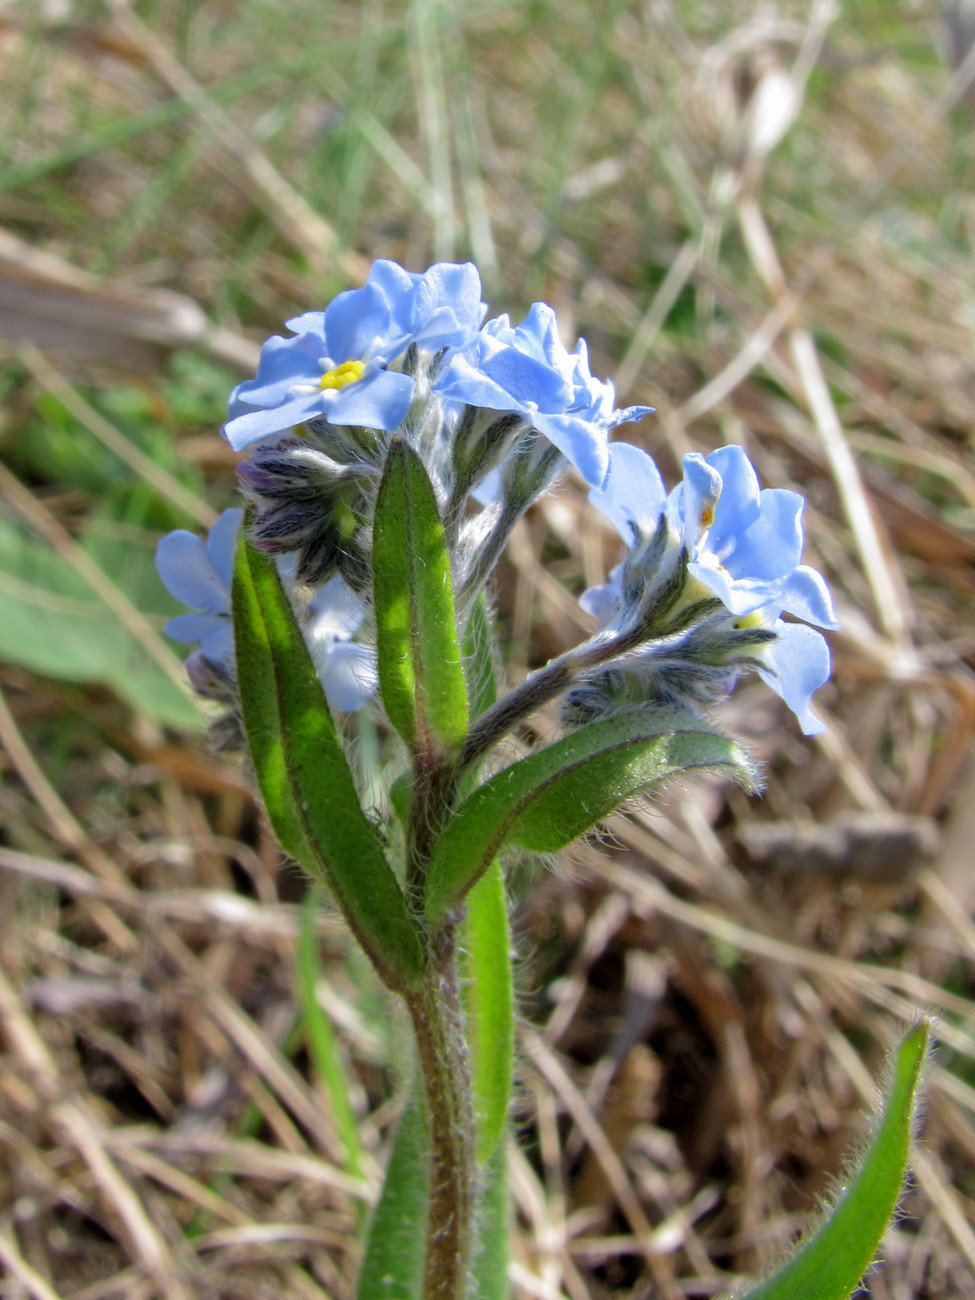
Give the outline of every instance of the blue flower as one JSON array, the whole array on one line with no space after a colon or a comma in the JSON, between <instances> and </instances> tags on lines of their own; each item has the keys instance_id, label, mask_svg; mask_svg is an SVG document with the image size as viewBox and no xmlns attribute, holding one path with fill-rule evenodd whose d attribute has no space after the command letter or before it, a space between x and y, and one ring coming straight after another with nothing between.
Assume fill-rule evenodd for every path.
<instances>
[{"instance_id":1,"label":"blue flower","mask_svg":"<svg viewBox=\"0 0 975 1300\"><path fill-rule=\"evenodd\" d=\"M375 652L369 647L355 643L351 640L364 618L364 609L340 576L336 574L326 582L311 601L309 622L306 629L306 639L330 705L338 711L355 712L362 708L374 694L378 686L378 674Z\"/></svg>"},{"instance_id":2,"label":"blue flower","mask_svg":"<svg viewBox=\"0 0 975 1300\"><path fill-rule=\"evenodd\" d=\"M828 589L820 573L800 563L803 547L802 514L805 502L800 494L782 489L760 489L756 472L741 446L729 444L705 458L694 452L684 457L684 482L674 492L670 508L689 552L689 574L710 589L734 615L747 615L771 604L818 626L833 628L837 626Z\"/></svg>"},{"instance_id":3,"label":"blue flower","mask_svg":"<svg viewBox=\"0 0 975 1300\"><path fill-rule=\"evenodd\" d=\"M237 452L264 438L282 433L303 422L326 417L331 423L389 430L399 426L410 406L416 384L411 376L388 368L414 343L429 353L465 346L474 335L484 314L478 272L472 264L437 264L423 274L409 273L390 260L375 262L364 287L339 294L324 311L305 313L288 321L293 337L272 336L262 349L257 377L238 386L231 395L229 415L223 431Z\"/></svg>"},{"instance_id":4,"label":"blue flower","mask_svg":"<svg viewBox=\"0 0 975 1300\"><path fill-rule=\"evenodd\" d=\"M200 650L187 658L187 670L194 686L204 695L223 695L236 676L231 605L231 588L235 548L243 514L242 509L225 510L211 530L207 542L184 530L173 531L159 542L156 558L157 570L170 595L202 612L180 615L168 622L165 631L175 639L187 643L200 642ZM342 579L336 575L323 585L308 604L303 632L331 708L346 712L357 711L372 697L378 682L374 652L366 646L353 643L352 638L363 620L364 610ZM294 579L286 562L278 566L286 586L294 587Z\"/></svg>"},{"instance_id":5,"label":"blue flower","mask_svg":"<svg viewBox=\"0 0 975 1300\"><path fill-rule=\"evenodd\" d=\"M731 615L731 630L765 629L775 637L753 653L755 669L797 715L805 734L815 734L824 728L809 706L813 694L830 676L830 654L824 637L812 628L782 620L783 611L825 628L837 627L829 591L820 573L800 563L803 546L801 517L805 501L799 494L781 489L761 489L754 469L742 447L730 444L705 457L693 452L683 457L684 479L668 496L653 459L639 448L618 442L610 447L610 467L604 484L590 493L590 498L634 549L630 557L614 570L607 585L589 590L581 604L604 625L626 617L627 594L633 585L632 567L652 551L648 544L663 516L670 535L668 559L681 549L687 557L688 582L683 600L717 597Z\"/></svg>"},{"instance_id":6,"label":"blue flower","mask_svg":"<svg viewBox=\"0 0 975 1300\"><path fill-rule=\"evenodd\" d=\"M206 543L186 530L173 531L159 542L156 555L157 571L167 589L175 599L202 612L176 616L164 629L168 635L184 643L199 642L201 656L229 674L233 672L234 654L230 594L235 548L243 513L241 509L225 510L211 530Z\"/></svg>"},{"instance_id":7,"label":"blue flower","mask_svg":"<svg viewBox=\"0 0 975 1300\"><path fill-rule=\"evenodd\" d=\"M602 484L609 462L608 431L622 423L641 418L653 408L635 407L615 411L613 384L592 377L585 342L581 339L570 354L559 338L555 313L547 304L536 302L522 323L513 328L506 314L488 322L467 349L453 355L434 388L441 397L476 407L518 414L559 449L590 484Z\"/></svg>"},{"instance_id":8,"label":"blue flower","mask_svg":"<svg viewBox=\"0 0 975 1300\"><path fill-rule=\"evenodd\" d=\"M772 605L827 629L837 627L828 589L820 573L800 563L803 546L801 518L805 500L798 494L784 489L760 489L754 469L742 447L730 444L705 457L693 452L683 457L684 481L667 496L655 463L646 452L623 442L610 447L610 468L603 485L590 491L590 501L605 514L629 543L650 536L663 512L687 553L689 575L724 603L732 614L743 616Z\"/></svg>"}]
</instances>

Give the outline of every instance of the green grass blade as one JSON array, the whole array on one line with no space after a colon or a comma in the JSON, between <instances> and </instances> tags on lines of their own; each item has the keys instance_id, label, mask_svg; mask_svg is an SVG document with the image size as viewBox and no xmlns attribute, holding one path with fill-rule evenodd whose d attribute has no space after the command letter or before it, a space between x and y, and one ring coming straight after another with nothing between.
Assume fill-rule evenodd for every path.
<instances>
[{"instance_id":1,"label":"green grass blade","mask_svg":"<svg viewBox=\"0 0 975 1300\"><path fill-rule=\"evenodd\" d=\"M256 774L271 823L285 850L329 885L349 925L387 984L397 990L411 985L424 963L420 938L376 832L362 810L348 761L303 637L272 560L242 540L237 551L233 587L234 632L243 721Z\"/></svg>"},{"instance_id":2,"label":"green grass blade","mask_svg":"<svg viewBox=\"0 0 975 1300\"><path fill-rule=\"evenodd\" d=\"M399 1123L382 1190L370 1227L356 1295L358 1300L422 1300L425 1261L429 1191L429 1160L425 1113L418 1084Z\"/></svg>"},{"instance_id":3,"label":"green grass blade","mask_svg":"<svg viewBox=\"0 0 975 1300\"><path fill-rule=\"evenodd\" d=\"M904 1180L923 1067L932 1035L932 1025L925 1019L903 1038L893 1057L889 1091L875 1133L858 1168L825 1221L782 1269L769 1279L741 1296L739 1300L846 1300L856 1288L870 1264L899 1199Z\"/></svg>"},{"instance_id":4,"label":"green grass blade","mask_svg":"<svg viewBox=\"0 0 975 1300\"><path fill-rule=\"evenodd\" d=\"M514 843L535 851L548 852L564 847L631 797L690 769L722 769L748 785L754 784L754 768L744 750L691 715L680 711L643 709L591 724L511 765L474 790L455 813L432 851L426 885L426 914L431 927L437 928L506 843Z\"/></svg>"},{"instance_id":5,"label":"green grass blade","mask_svg":"<svg viewBox=\"0 0 975 1300\"><path fill-rule=\"evenodd\" d=\"M467 693L457 636L450 559L434 491L419 456L400 439L391 445L376 504L373 560L378 662L381 691L388 716L406 743L416 750L436 756L450 751L465 735L467 724Z\"/></svg>"},{"instance_id":6,"label":"green grass blade","mask_svg":"<svg viewBox=\"0 0 975 1300\"><path fill-rule=\"evenodd\" d=\"M344 1152L346 1172L360 1178L363 1172L362 1150L357 1120L350 1101L347 1080L330 1021L317 996L317 987L321 974L318 939L315 921L323 900L319 889L311 888L303 905L296 963L296 980L309 1054L327 1092L336 1131Z\"/></svg>"},{"instance_id":7,"label":"green grass blade","mask_svg":"<svg viewBox=\"0 0 975 1300\"><path fill-rule=\"evenodd\" d=\"M27 162L0 169L0 194L25 186L51 173L76 164L98 152L120 146L152 130L172 125L214 104L224 103L245 95L279 78L279 69L263 67L249 70L205 89L196 95L168 99L150 109L107 123L91 133L77 138L54 152Z\"/></svg>"}]
</instances>

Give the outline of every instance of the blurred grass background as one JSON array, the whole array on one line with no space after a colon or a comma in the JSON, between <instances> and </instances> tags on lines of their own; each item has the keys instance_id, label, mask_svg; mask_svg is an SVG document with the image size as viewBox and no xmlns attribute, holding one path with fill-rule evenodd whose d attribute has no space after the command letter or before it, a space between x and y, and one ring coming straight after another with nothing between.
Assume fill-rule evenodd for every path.
<instances>
[{"instance_id":1,"label":"blurred grass background","mask_svg":"<svg viewBox=\"0 0 975 1300\"><path fill-rule=\"evenodd\" d=\"M833 683L820 694L829 734L807 743L767 689L740 689L725 717L767 762L768 790L760 802L715 785L689 785L616 822L605 845L574 850L559 872L514 875L522 1012L517 1119L523 1154L512 1151L513 1295L549 1298L711 1296L777 1257L824 1196L859 1134L885 1048L921 1007L939 1014L941 1033L913 1186L863 1294L893 1300L975 1293L975 765L975 384L974 10L963 0L864 0L736 6L693 0L340 2L35 0L0 11L0 1296L33 1300L349 1297L357 1232L395 1121L404 1042L336 922L303 914L304 883L280 865L234 757L213 753L161 627L173 609L151 566L157 536L178 525L200 530L234 497L233 457L217 433L230 386L253 371L259 340L362 278L377 255L420 269L437 259L475 259L494 313L551 301L568 334L589 339L596 373L616 376L620 403L651 402L659 412L634 430L671 478L684 451L743 441L767 482L807 494L809 560L828 573L841 609ZM516 676L578 638L586 625L574 596L615 562L615 544L571 486L527 518L498 579L500 622Z\"/></svg>"}]
</instances>

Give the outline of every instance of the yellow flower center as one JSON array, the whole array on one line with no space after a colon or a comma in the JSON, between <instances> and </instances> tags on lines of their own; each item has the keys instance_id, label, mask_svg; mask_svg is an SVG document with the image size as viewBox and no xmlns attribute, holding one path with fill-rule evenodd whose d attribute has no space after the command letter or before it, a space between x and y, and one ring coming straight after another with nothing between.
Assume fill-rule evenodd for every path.
<instances>
[{"instance_id":1,"label":"yellow flower center","mask_svg":"<svg viewBox=\"0 0 975 1300\"><path fill-rule=\"evenodd\" d=\"M340 390L361 379L365 368L364 362L356 360L345 362L322 375L320 383L320 390Z\"/></svg>"},{"instance_id":2,"label":"yellow flower center","mask_svg":"<svg viewBox=\"0 0 975 1300\"><path fill-rule=\"evenodd\" d=\"M712 503L703 507L700 516L700 525L703 531L713 524L715 516L715 508Z\"/></svg>"},{"instance_id":3,"label":"yellow flower center","mask_svg":"<svg viewBox=\"0 0 975 1300\"><path fill-rule=\"evenodd\" d=\"M762 627L762 620L761 615L757 612L737 618L734 623L735 628L741 630Z\"/></svg>"}]
</instances>

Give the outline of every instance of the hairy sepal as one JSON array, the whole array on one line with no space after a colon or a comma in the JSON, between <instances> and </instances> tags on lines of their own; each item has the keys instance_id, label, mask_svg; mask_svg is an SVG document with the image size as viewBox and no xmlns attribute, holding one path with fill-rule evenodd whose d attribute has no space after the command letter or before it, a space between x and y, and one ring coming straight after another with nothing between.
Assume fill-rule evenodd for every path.
<instances>
[{"instance_id":1,"label":"hairy sepal","mask_svg":"<svg viewBox=\"0 0 975 1300\"><path fill-rule=\"evenodd\" d=\"M362 811L349 765L313 663L273 561L242 539L237 548L232 593L237 669L244 728L256 777L270 822L284 850L310 873L327 883L349 925L386 983L399 991L415 985L423 964L422 943L376 832Z\"/></svg>"},{"instance_id":2,"label":"hairy sepal","mask_svg":"<svg viewBox=\"0 0 975 1300\"><path fill-rule=\"evenodd\" d=\"M640 709L595 722L504 769L476 789L457 810L433 848L427 876L425 913L434 930L446 921L501 848L511 843L542 854L562 849L631 798L683 773L701 769L719 770L751 790L757 785L756 768L745 750L694 715L678 710Z\"/></svg>"},{"instance_id":3,"label":"hairy sepal","mask_svg":"<svg viewBox=\"0 0 975 1300\"><path fill-rule=\"evenodd\" d=\"M374 522L373 569L379 679L383 703L392 724L412 750L435 761L444 757L465 737L468 719L467 694L457 635L450 557L434 489L418 455L400 438L391 444L377 498Z\"/></svg>"}]
</instances>

